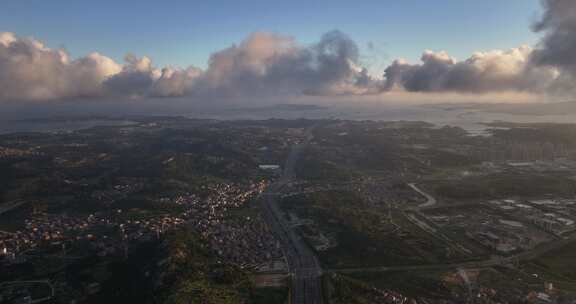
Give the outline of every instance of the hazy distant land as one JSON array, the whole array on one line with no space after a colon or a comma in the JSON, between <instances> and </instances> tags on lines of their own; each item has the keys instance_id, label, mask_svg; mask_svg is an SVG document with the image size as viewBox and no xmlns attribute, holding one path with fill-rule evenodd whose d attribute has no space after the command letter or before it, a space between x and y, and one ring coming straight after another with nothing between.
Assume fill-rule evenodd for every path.
<instances>
[{"instance_id":1,"label":"hazy distant land","mask_svg":"<svg viewBox=\"0 0 576 304\"><path fill-rule=\"evenodd\" d=\"M446 111L465 110L478 111L494 113L500 113L518 115L553 115L576 114L576 101L566 101L568 102L545 103L523 103L519 104L503 103L497 103L493 104L485 103L460 103L462 104L445 103L429 105L424 105L423 107L446 110Z\"/></svg>"},{"instance_id":2,"label":"hazy distant land","mask_svg":"<svg viewBox=\"0 0 576 304\"><path fill-rule=\"evenodd\" d=\"M250 107L234 108L231 110L242 111L250 110L253 111L268 111L272 110L281 111L299 111L318 110L322 110L328 107L312 104L276 104L276 105L257 107Z\"/></svg>"}]
</instances>

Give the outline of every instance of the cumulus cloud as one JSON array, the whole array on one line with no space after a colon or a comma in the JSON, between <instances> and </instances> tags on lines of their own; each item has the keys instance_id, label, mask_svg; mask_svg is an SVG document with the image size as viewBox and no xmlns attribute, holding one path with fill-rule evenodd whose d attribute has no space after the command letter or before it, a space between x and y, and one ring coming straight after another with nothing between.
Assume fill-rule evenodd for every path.
<instances>
[{"instance_id":1,"label":"cumulus cloud","mask_svg":"<svg viewBox=\"0 0 576 304\"><path fill-rule=\"evenodd\" d=\"M544 9L541 19L533 25L533 30L544 34L541 40L534 48L525 46L504 51L500 50L476 53L464 61L457 61L444 52L434 52L428 51L423 54L420 64L410 64L401 60L396 61L385 70L387 90L398 88L414 92L451 92L480 93L504 91L510 91L552 94L574 94L576 90L576 0L541 0Z\"/></svg>"},{"instance_id":2,"label":"cumulus cloud","mask_svg":"<svg viewBox=\"0 0 576 304\"><path fill-rule=\"evenodd\" d=\"M170 97L183 96L191 93L197 80L202 73L202 70L198 68L192 67L185 69L180 69L167 67L163 69L151 89L151 95L158 97Z\"/></svg>"},{"instance_id":3,"label":"cumulus cloud","mask_svg":"<svg viewBox=\"0 0 576 304\"><path fill-rule=\"evenodd\" d=\"M576 93L576 2L572 0L542 0L544 11L541 19L533 27L534 31L543 33L544 35L542 39L534 51L531 59L533 64L537 66L545 66L557 68L559 72L558 80L551 86L550 90L556 93L567 94L571 94Z\"/></svg>"},{"instance_id":4,"label":"cumulus cloud","mask_svg":"<svg viewBox=\"0 0 576 304\"><path fill-rule=\"evenodd\" d=\"M503 51L499 50L476 53L464 61L458 61L445 52L425 51L419 64L410 64L402 60L397 60L387 67L383 79L377 79L368 73L368 69L360 64L358 47L351 38L337 30L324 34L318 42L307 46L300 45L291 37L270 33L256 32L238 44L212 54L206 71L194 67L182 68L173 67L157 68L147 56L140 57L130 54L125 57L123 65L97 52L72 60L64 50L49 48L35 39L18 37L11 33L0 33L0 100L21 99L57 99L77 97L113 96L130 97L173 97L178 96L213 97L289 96L310 95L326 96L341 95L372 95L397 88L413 92L449 92L482 93L506 91L522 91L541 92L558 85L563 78L557 66L571 65L547 50L548 42L563 22L556 21L551 5L537 28L549 32L541 47L536 50L526 46Z\"/></svg>"},{"instance_id":5,"label":"cumulus cloud","mask_svg":"<svg viewBox=\"0 0 576 304\"><path fill-rule=\"evenodd\" d=\"M62 50L50 49L37 40L26 38L20 38L11 33L0 33L0 100L7 99L51 99L82 96L94 96L102 94L102 81L111 75L119 72L121 68L111 59L97 53L93 53L87 56L74 60L70 60L68 54Z\"/></svg>"},{"instance_id":6,"label":"cumulus cloud","mask_svg":"<svg viewBox=\"0 0 576 304\"><path fill-rule=\"evenodd\" d=\"M495 50L475 53L463 60L457 60L446 52L424 51L420 63L410 63L404 60L396 60L386 68L382 77L374 77L362 63L357 45L351 38L339 31L328 32L312 45L301 45L292 37L263 32L253 33L241 42L212 54L206 70L193 67L155 67L150 58L127 55L122 64L96 52L73 60L65 50L52 49L35 39L18 37L12 33L0 33L0 100L56 99L80 97L167 97L188 96L196 98L215 97L221 98L287 96L377 95L383 92L450 93L480 94L503 93L539 94L553 92L575 92L576 74L576 0L542 0L544 8L543 16L534 26L535 31L543 33L542 41L534 47L523 46L506 50Z\"/></svg>"},{"instance_id":7,"label":"cumulus cloud","mask_svg":"<svg viewBox=\"0 0 576 304\"><path fill-rule=\"evenodd\" d=\"M73 91L68 94L74 96L97 96L103 94L102 85L103 81L114 75L118 74L122 69L122 67L110 58L97 53L92 53L87 56L82 57L72 62L68 69L73 80Z\"/></svg>"},{"instance_id":8,"label":"cumulus cloud","mask_svg":"<svg viewBox=\"0 0 576 304\"><path fill-rule=\"evenodd\" d=\"M545 35L538 47L535 51L533 59L535 63L545 65L557 66L568 70L572 73L576 71L576 2L572 0L543 0L544 12L542 18L534 26L534 30L538 32L543 32Z\"/></svg>"},{"instance_id":9,"label":"cumulus cloud","mask_svg":"<svg viewBox=\"0 0 576 304\"><path fill-rule=\"evenodd\" d=\"M346 35L338 31L334 31L323 35L319 42L309 47L300 47L293 38L269 33L255 33L239 44L216 53L211 56L209 67L198 82L198 90L217 90L221 93L233 95L243 95L258 92L262 94L302 94L321 95L364 94L374 90L377 86L377 81L368 75L364 68L360 68L358 50L355 43Z\"/></svg>"},{"instance_id":10,"label":"cumulus cloud","mask_svg":"<svg viewBox=\"0 0 576 304\"><path fill-rule=\"evenodd\" d=\"M422 64L410 64L402 60L397 60L385 69L386 89L400 88L414 92L448 92L481 93L504 91L524 91L541 92L547 89L557 78L557 72L554 68L536 67L531 64L532 48L525 46L506 50L496 50L485 52L477 52L464 61L458 61L445 52L439 52L425 51L421 58Z\"/></svg>"},{"instance_id":11,"label":"cumulus cloud","mask_svg":"<svg viewBox=\"0 0 576 304\"><path fill-rule=\"evenodd\" d=\"M268 33L254 33L240 43L212 54L206 72L192 66L184 69L171 67L156 68L149 57L140 57L130 54L125 57L123 65L96 52L72 61L64 50L50 49L35 39L18 37L11 33L0 33L0 100L13 99L56 99L72 97L111 96L147 97L195 96L247 96L279 94L294 95L308 94L317 95L367 94L377 92L381 89L381 83L369 75L366 69L360 66L357 46L350 38L337 30L323 35L319 42L309 46L301 46L291 37Z\"/></svg>"},{"instance_id":12,"label":"cumulus cloud","mask_svg":"<svg viewBox=\"0 0 576 304\"><path fill-rule=\"evenodd\" d=\"M113 75L104 81L104 86L108 94L115 95L135 97L149 96L160 97L170 97L183 96L189 94L193 91L196 81L202 73L202 69L191 67L185 69L166 67L161 70L153 67L151 59L146 56L139 58L134 55L130 54L125 57L126 63L120 72Z\"/></svg>"},{"instance_id":13,"label":"cumulus cloud","mask_svg":"<svg viewBox=\"0 0 576 304\"><path fill-rule=\"evenodd\" d=\"M475 53L463 61L456 60L446 52L424 51L420 63L411 64L402 59L396 60L385 69L383 90L388 91L394 90L414 92L465 93L489 94L500 92L511 92L523 94L543 94L553 96L573 96L576 92L576 0L541 0L543 11L541 18L533 26L533 31L544 34L541 40L535 47L523 46L506 50L495 50Z\"/></svg>"},{"instance_id":14,"label":"cumulus cloud","mask_svg":"<svg viewBox=\"0 0 576 304\"><path fill-rule=\"evenodd\" d=\"M129 96L143 96L148 94L150 89L159 76L157 70L153 68L151 59L146 56L139 58L132 54L128 54L125 58L126 63L120 72L113 75L104 81L104 85L106 92L114 95Z\"/></svg>"}]
</instances>

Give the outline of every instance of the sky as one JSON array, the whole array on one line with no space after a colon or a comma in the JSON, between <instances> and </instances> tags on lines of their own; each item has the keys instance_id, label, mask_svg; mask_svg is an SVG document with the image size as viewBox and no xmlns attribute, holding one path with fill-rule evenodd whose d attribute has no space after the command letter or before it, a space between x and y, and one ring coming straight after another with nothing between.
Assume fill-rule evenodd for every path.
<instances>
[{"instance_id":1,"label":"sky","mask_svg":"<svg viewBox=\"0 0 576 304\"><path fill-rule=\"evenodd\" d=\"M467 1L458 0L350 1L331 0L253 1L151 1L3 0L0 16L0 104L47 101L126 100L168 99L176 97L191 102L207 101L266 100L271 97L296 98L316 97L381 100L388 98L446 95L478 96L480 101L496 95L526 99L572 99L576 93L576 0L497 0Z\"/></svg>"},{"instance_id":2,"label":"sky","mask_svg":"<svg viewBox=\"0 0 576 304\"><path fill-rule=\"evenodd\" d=\"M153 1L124 1L112 0L90 1L64 0L53 1L37 0L3 0L0 12L0 31L14 32L21 36L38 38L51 47L63 47L74 56L81 56L97 50L120 62L128 52L151 57L157 65L187 66L191 64L205 69L211 53L237 43L254 31L271 31L296 37L302 43L312 43L323 33L337 29L353 37L363 52L364 60L381 65L388 63L394 58L401 57L416 61L424 49L446 50L458 58L464 58L474 51L515 47L522 44L533 44L537 37L529 28L540 9L539 0L491 0L473 1L451 0L411 0L403 1L369 0L358 1L326 0L309 0L273 1L269 0Z\"/></svg>"}]
</instances>

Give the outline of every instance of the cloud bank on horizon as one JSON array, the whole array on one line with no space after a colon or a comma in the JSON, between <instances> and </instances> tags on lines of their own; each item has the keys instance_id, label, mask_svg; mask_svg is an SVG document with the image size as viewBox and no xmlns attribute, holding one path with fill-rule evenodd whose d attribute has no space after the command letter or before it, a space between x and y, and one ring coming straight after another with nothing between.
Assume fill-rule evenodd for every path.
<instances>
[{"instance_id":1,"label":"cloud bank on horizon","mask_svg":"<svg viewBox=\"0 0 576 304\"><path fill-rule=\"evenodd\" d=\"M253 33L240 43L212 54L207 68L203 70L192 66L185 68L166 67L156 68L150 58L127 55L124 63L118 63L106 56L96 52L73 60L65 50L49 48L36 39L19 37L9 32L0 32L0 101L45 100L99 97L176 97L180 96L229 98L252 96L296 96L375 95L387 92L417 92L481 94L499 92L518 92L534 94L573 94L576 90L576 0L543 0L544 13L533 29L543 35L541 42L534 47L524 46L507 50L495 50L475 53L463 61L458 61L445 52L424 51L420 63L412 64L400 59L396 60L384 70L382 76L372 76L360 61L359 49L352 39L339 31L327 32L316 43L307 46L299 45L294 38L277 34L262 32Z\"/></svg>"},{"instance_id":2,"label":"cloud bank on horizon","mask_svg":"<svg viewBox=\"0 0 576 304\"><path fill-rule=\"evenodd\" d=\"M32 100L112 96L150 96L154 97L193 96L220 96L225 97L274 94L289 95L307 94L314 95L371 94L380 91L381 82L368 75L367 70L359 66L359 52L355 43L340 31L333 31L323 35L318 43L307 47L299 46L293 38L265 32L253 33L241 43L212 54L206 71L192 66L184 69L168 67L160 69L154 67L150 58L126 55L124 65L96 52L72 61L66 51L49 48L39 41L31 38L21 38L12 33L0 33L0 100Z\"/></svg>"}]
</instances>

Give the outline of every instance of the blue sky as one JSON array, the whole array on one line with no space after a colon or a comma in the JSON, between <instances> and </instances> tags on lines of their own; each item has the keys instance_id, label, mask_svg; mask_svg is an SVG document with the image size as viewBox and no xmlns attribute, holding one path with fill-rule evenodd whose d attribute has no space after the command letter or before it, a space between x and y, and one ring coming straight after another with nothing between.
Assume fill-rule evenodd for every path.
<instances>
[{"instance_id":1,"label":"blue sky","mask_svg":"<svg viewBox=\"0 0 576 304\"><path fill-rule=\"evenodd\" d=\"M350 35L360 46L365 60L376 66L383 66L395 58L401 57L416 61L424 49L444 50L461 59L478 50L515 47L522 44L534 44L538 37L530 31L530 25L538 16L540 9L539 0L374 0L352 1L326 0L289 0L279 1L267 0L153 1L135 1L107 0L97 1L61 0L56 1L36 0L2 0L0 12L0 31L11 31L20 36L33 36L53 47L65 47L74 57L97 51L120 61L127 52L150 56L157 66L172 65L183 66L192 65L204 67L211 53L236 43L253 31L271 31L293 36L304 45L318 40L321 34L336 28ZM375 46L371 51L367 46L370 42Z\"/></svg>"}]
</instances>

